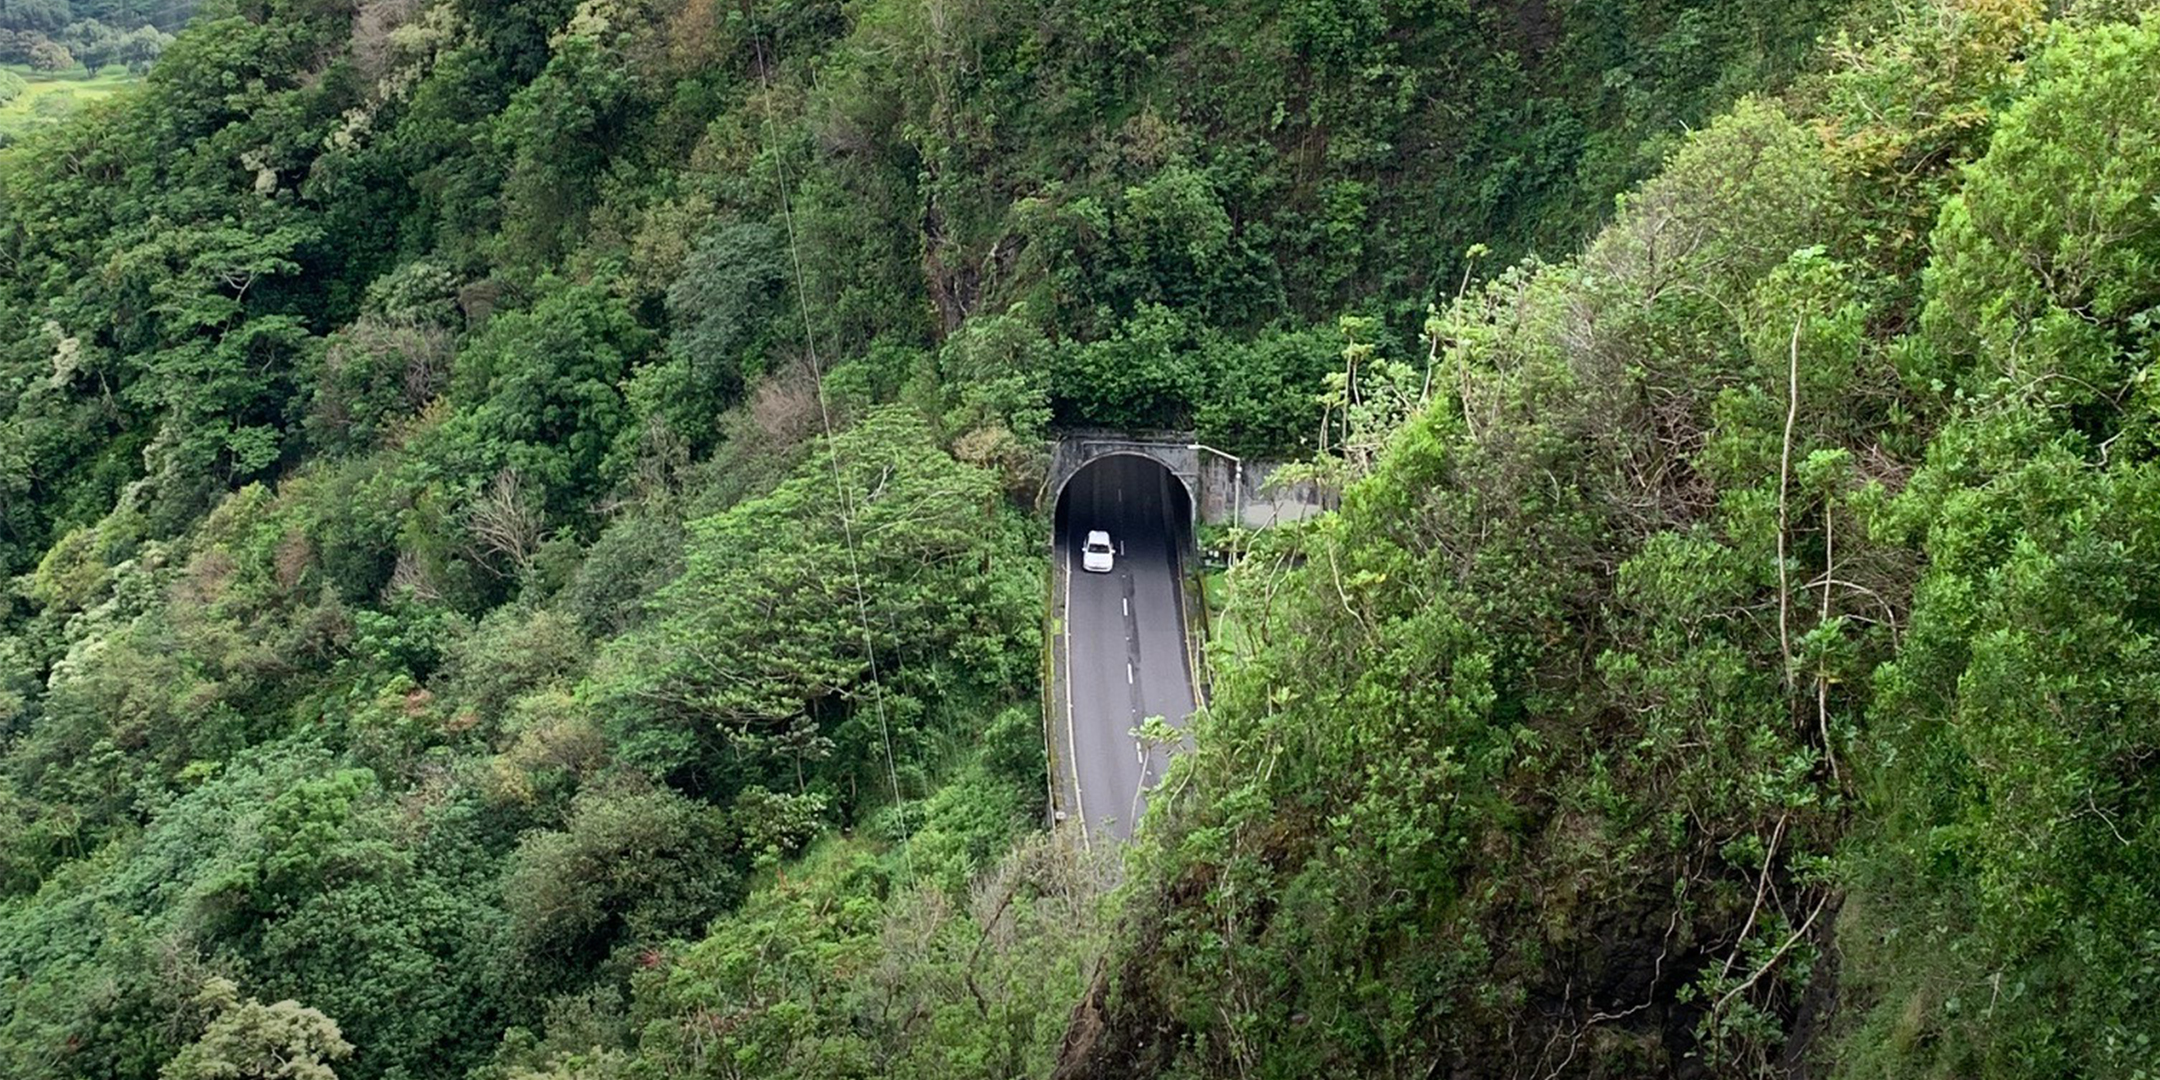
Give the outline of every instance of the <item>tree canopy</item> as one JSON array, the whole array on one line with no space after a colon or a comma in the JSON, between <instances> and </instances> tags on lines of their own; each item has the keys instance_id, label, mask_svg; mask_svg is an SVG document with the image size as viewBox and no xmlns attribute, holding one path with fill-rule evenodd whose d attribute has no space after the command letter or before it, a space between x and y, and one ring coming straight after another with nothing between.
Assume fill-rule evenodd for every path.
<instances>
[{"instance_id":1,"label":"tree canopy","mask_svg":"<svg viewBox=\"0 0 2160 1080\"><path fill-rule=\"evenodd\" d=\"M31 110L53 71L129 65L133 84L0 150L0 1075L111 1080L754 1077L2145 1077L2159 1057L2160 388L2160 18L2144 0L1377 2L478 0L26 0L0 10L0 98ZM1240 558L1206 580L1208 698L1131 846L1087 845L1053 826L1045 735L1047 440L1079 426L1175 429L1327 488L1335 510L1273 531L1204 536Z\"/></svg>"}]
</instances>

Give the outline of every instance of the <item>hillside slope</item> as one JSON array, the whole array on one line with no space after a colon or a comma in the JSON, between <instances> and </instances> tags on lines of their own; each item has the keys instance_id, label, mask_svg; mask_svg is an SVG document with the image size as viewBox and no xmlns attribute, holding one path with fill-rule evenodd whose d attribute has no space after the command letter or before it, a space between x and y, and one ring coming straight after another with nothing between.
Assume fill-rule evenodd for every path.
<instances>
[{"instance_id":1,"label":"hillside slope","mask_svg":"<svg viewBox=\"0 0 2160 1080\"><path fill-rule=\"evenodd\" d=\"M2160 895L2159 669L2160 405L2153 381L2160 281L2160 26L2114 24L2102 10L2048 24L2036 4L1913 5L1869 35L1834 41L1832 66L1782 97L1747 100L1690 138L1577 259L1515 268L1434 314L1429 360L1362 356L1345 436L1352 481L1338 515L1263 542L1235 576L1237 647L1144 854L1114 977L1099 985L1059 1075L2141 1077L2160 1063L2153 918Z\"/></svg>"},{"instance_id":2,"label":"hillside slope","mask_svg":"<svg viewBox=\"0 0 2160 1080\"><path fill-rule=\"evenodd\" d=\"M268 0L205 5L140 86L0 155L0 938L0 1076L187 1079L317 1067L352 1078L1365 1075L2143 1076L2154 1058L2155 473L2153 359L2160 248L2154 27L2121 0L2055 12L2022 0L1724 5L1653 0L1232 4L634 0ZM1187 426L1234 450L1313 454L1343 512L1264 539L1241 567L1216 699L1134 850L1093 860L1042 835L1040 446L1059 423Z\"/></svg>"}]
</instances>

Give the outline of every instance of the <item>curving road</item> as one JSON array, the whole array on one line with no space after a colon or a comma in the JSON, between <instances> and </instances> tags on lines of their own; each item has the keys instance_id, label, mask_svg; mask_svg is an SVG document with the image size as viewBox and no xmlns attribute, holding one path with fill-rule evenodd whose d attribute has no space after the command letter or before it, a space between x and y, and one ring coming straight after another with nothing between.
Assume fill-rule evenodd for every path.
<instances>
[{"instance_id":1,"label":"curving road","mask_svg":"<svg viewBox=\"0 0 2160 1080\"><path fill-rule=\"evenodd\" d=\"M1188 654L1179 560L1183 508L1171 487L1178 482L1155 462L1135 457L1113 456L1084 467L1068 485L1054 543L1055 595L1064 632L1053 642L1055 673L1050 731L1059 809L1082 825L1084 837L1128 838L1144 804L1144 793L1162 779L1169 748L1147 747L1131 733L1146 717L1160 715L1181 727L1194 711L1193 668ZM1106 530L1120 550L1112 573L1086 573L1080 565L1080 544L1090 529Z\"/></svg>"}]
</instances>

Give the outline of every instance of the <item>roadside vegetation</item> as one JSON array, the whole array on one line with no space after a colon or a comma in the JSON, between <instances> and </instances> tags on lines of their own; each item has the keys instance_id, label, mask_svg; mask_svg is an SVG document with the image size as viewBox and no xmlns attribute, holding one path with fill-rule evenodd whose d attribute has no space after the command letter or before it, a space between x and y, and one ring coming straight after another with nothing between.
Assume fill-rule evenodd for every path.
<instances>
[{"instance_id":1,"label":"roadside vegetation","mask_svg":"<svg viewBox=\"0 0 2160 1080\"><path fill-rule=\"evenodd\" d=\"M1540 1075L2147 1076L2160 1058L2153 881L2160 880L2156 574L2155 314L2160 311L2160 26L2113 23L2106 8L2050 22L2038 5L1910 5L1827 43L1828 63L1782 95L1747 99L1692 136L1574 259L1512 267L1433 311L1422 356L1360 356L1365 392L1346 394L1343 511L1266 537L1232 577L1236 619L1260 644L1221 666L1216 698L1150 822L1114 977L1081 1075L1253 1075ZM1360 398L1383 430L1359 431ZM1418 386L1407 419L1390 399Z\"/></svg>"},{"instance_id":2,"label":"roadside vegetation","mask_svg":"<svg viewBox=\"0 0 2160 1080\"><path fill-rule=\"evenodd\" d=\"M53 0L11 8L0 196L0 1076L626 1080L659 1077L1607 1076L2142 1077L2160 1057L2158 818L2160 386L2160 27L2135 0L1972 0L1214 5L792 0L269 0L147 11ZM1087 854L1043 833L1041 486L1044 438L1073 423L1187 428L1238 453L1305 456L1341 512L1255 537L1227 579L1215 697L1134 849ZM71 84L87 21L174 36L122 94L116 67ZM44 121L63 91L110 100Z\"/></svg>"}]
</instances>

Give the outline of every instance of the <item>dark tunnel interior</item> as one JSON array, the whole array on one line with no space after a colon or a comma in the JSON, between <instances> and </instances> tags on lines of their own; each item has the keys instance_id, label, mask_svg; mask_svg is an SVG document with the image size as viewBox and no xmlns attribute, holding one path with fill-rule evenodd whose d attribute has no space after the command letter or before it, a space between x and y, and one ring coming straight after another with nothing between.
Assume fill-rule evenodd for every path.
<instances>
[{"instance_id":1,"label":"dark tunnel interior","mask_svg":"<svg viewBox=\"0 0 2160 1080\"><path fill-rule=\"evenodd\" d=\"M1103 529L1126 557L1167 557L1189 553L1193 542L1191 497L1182 481L1165 466L1152 458L1129 454L1112 454L1086 464L1069 479L1059 497L1054 522L1059 550L1078 548L1089 530Z\"/></svg>"}]
</instances>

